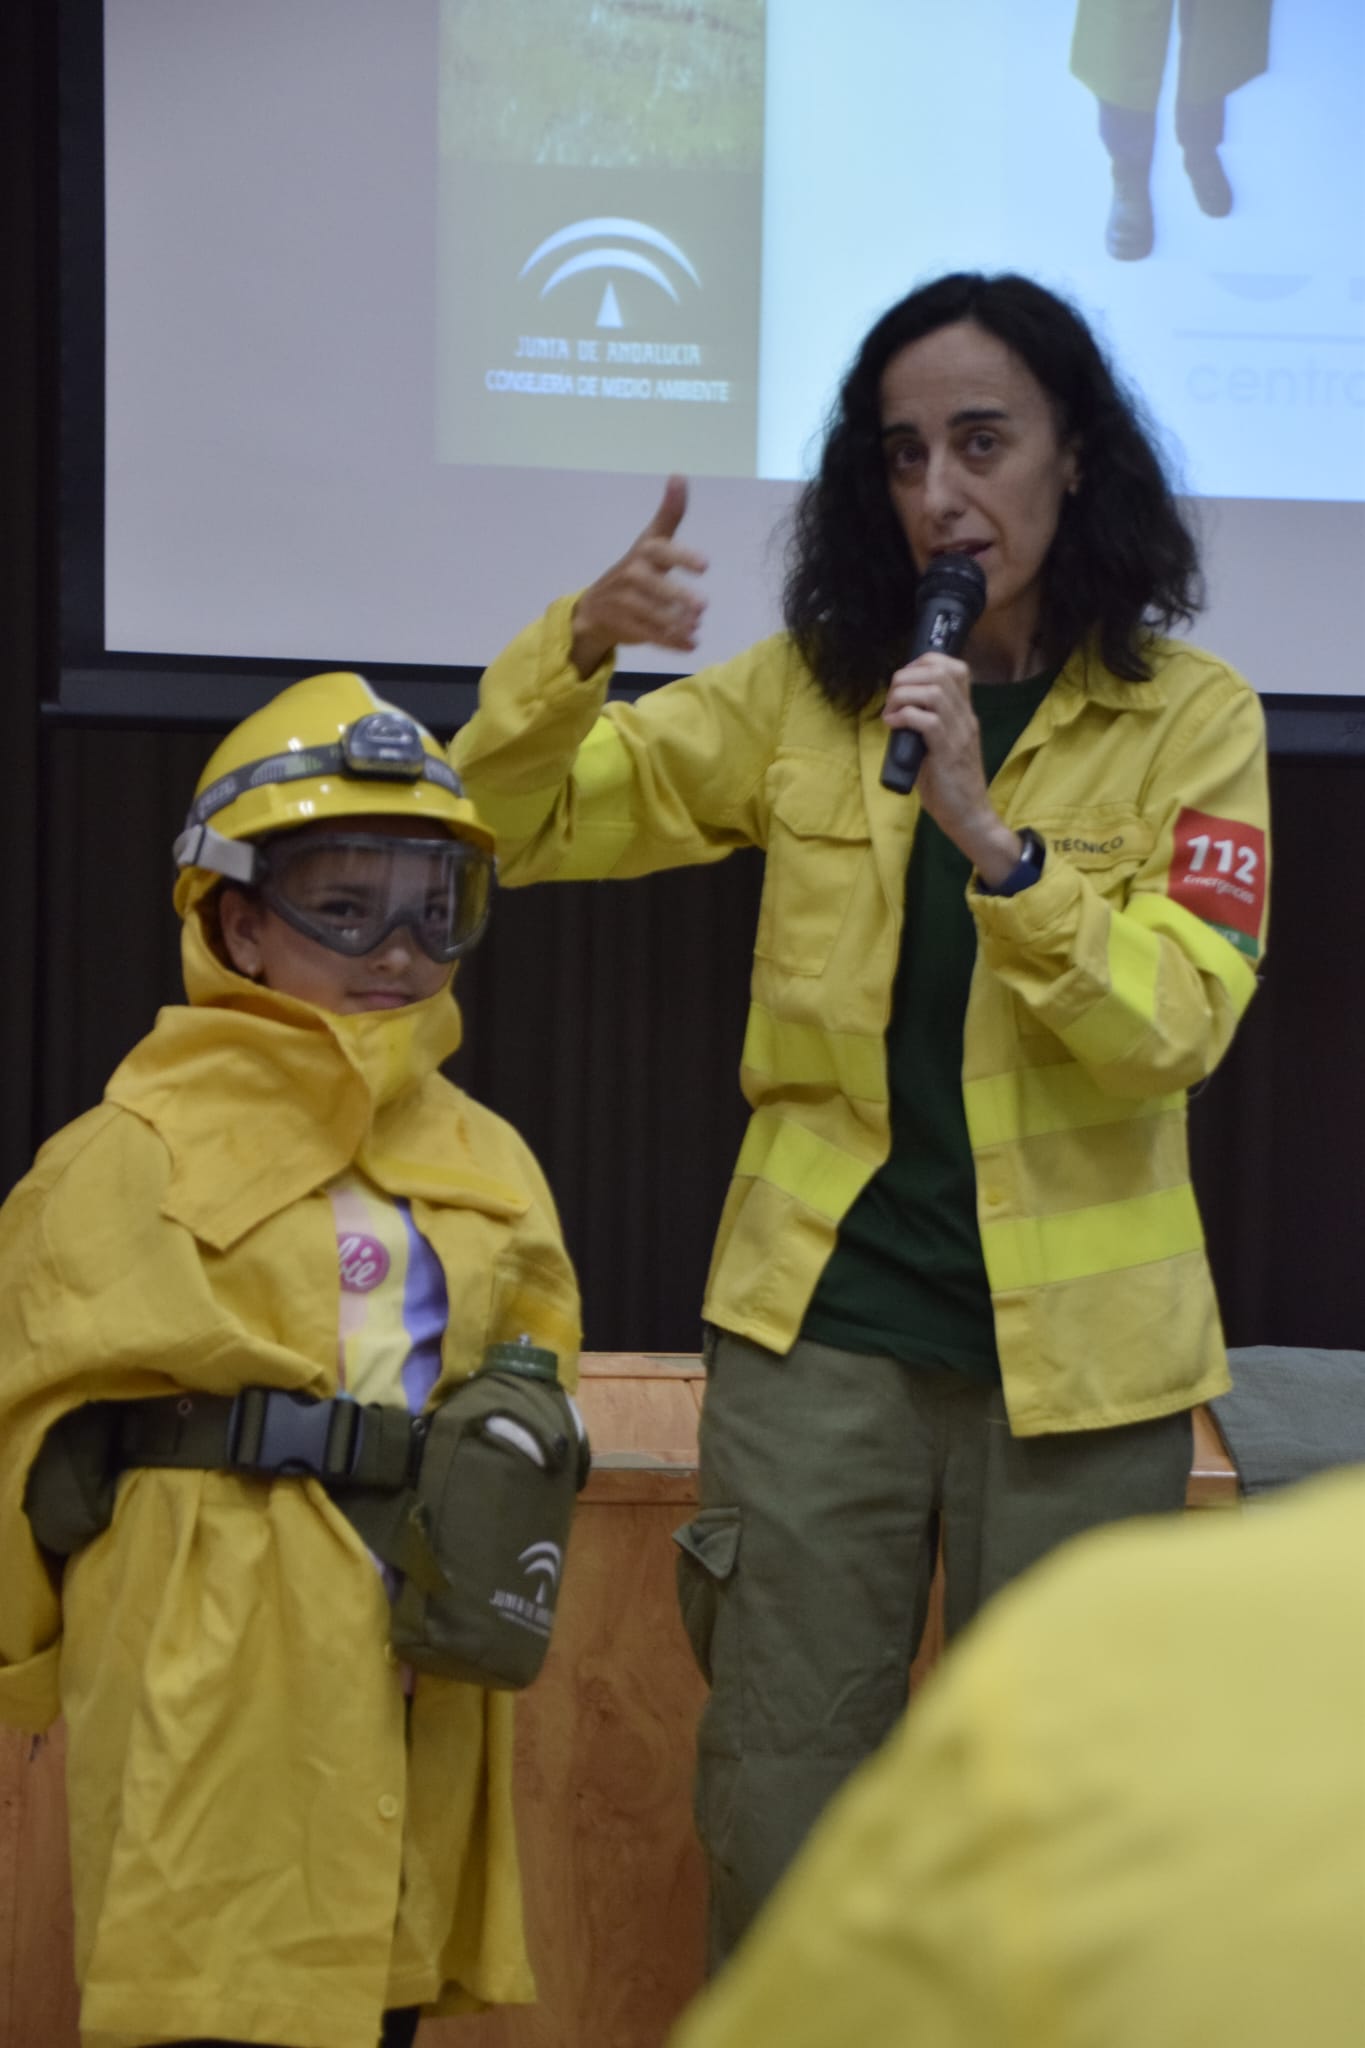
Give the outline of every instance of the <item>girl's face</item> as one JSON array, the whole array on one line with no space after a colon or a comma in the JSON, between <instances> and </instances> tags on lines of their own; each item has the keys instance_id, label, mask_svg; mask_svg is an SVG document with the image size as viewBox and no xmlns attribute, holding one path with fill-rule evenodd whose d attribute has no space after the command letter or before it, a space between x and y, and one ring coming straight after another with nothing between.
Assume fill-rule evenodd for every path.
<instances>
[{"instance_id":1,"label":"girl's face","mask_svg":"<svg viewBox=\"0 0 1365 2048\"><path fill-rule=\"evenodd\" d=\"M948 325L900 350L882 373L882 437L889 495L919 574L938 553L959 552L974 555L986 577L986 604L966 653L971 660L973 643L1011 651L1026 674L1040 615L1042 570L1055 536L1065 498L1079 483L1079 464L1074 443L1061 437L1054 404L1030 370L1003 342L969 320Z\"/></svg>"},{"instance_id":2,"label":"girl's face","mask_svg":"<svg viewBox=\"0 0 1365 2048\"><path fill-rule=\"evenodd\" d=\"M344 954L303 933L269 907L259 894L227 885L219 893L219 919L225 951L238 972L273 989L326 1010L342 1014L401 1007L437 994L448 982L453 971L450 962L434 961L420 948L407 925L396 925L368 954ZM320 843L308 861L306 888L317 910L365 895L365 854L354 849L334 850ZM446 839L443 829L426 821L369 816L359 821L368 836ZM385 856L375 852L376 881Z\"/></svg>"}]
</instances>

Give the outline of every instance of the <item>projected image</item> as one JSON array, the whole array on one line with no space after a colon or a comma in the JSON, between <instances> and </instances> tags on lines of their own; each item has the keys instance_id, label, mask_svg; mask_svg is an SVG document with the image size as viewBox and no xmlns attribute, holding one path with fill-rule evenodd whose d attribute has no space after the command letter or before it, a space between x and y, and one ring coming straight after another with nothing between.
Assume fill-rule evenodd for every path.
<instances>
[{"instance_id":1,"label":"projected image","mask_svg":"<svg viewBox=\"0 0 1365 2048\"><path fill-rule=\"evenodd\" d=\"M1100 136L1112 164L1113 195L1105 236L1106 250L1117 260L1142 260L1154 250L1156 230L1149 183L1157 134L1157 109L1174 24L1178 14L1178 69L1172 122L1195 203L1210 218L1225 218L1233 211L1234 193L1219 152L1225 137L1227 95L1268 69L1271 0L1182 0L1134 10L1119 0L1077 0L1070 68L1097 96Z\"/></svg>"},{"instance_id":2,"label":"projected image","mask_svg":"<svg viewBox=\"0 0 1365 2048\"><path fill-rule=\"evenodd\" d=\"M442 460L648 472L673 467L683 446L692 472L752 476L756 459L758 322L761 229L764 25L762 0L710 0L705 8L628 0L504 0L495 10L472 0L443 0L441 19L438 444Z\"/></svg>"},{"instance_id":3,"label":"projected image","mask_svg":"<svg viewBox=\"0 0 1365 2048\"><path fill-rule=\"evenodd\" d=\"M1271 8L1265 0L961 0L952 8L852 0L831 11L771 0L765 119L765 225L759 474L800 476L834 378L875 311L935 271L966 267L1019 269L1075 298L1166 433L1186 488L1205 497L1358 500L1365 496L1365 123L1365 7L1353 0ZM1115 155L1128 149L1147 175L1120 187L1135 197L1127 218L1114 221ZM810 149L812 109L825 133L843 137L842 148Z\"/></svg>"},{"instance_id":4,"label":"projected image","mask_svg":"<svg viewBox=\"0 0 1365 2048\"><path fill-rule=\"evenodd\" d=\"M448 461L799 478L840 370L871 318L919 279L957 267L1018 268L1075 297L1163 427L1185 486L1202 496L1355 499L1365 496L1365 262L1360 227L1365 155L1358 109L1365 86L1365 6L1346 0L1272 11L1272 0L960 0L948 10L920 0L767 0L692 7L667 0L511 0L501 8L447 0L442 11L439 456Z\"/></svg>"},{"instance_id":5,"label":"projected image","mask_svg":"<svg viewBox=\"0 0 1365 2048\"><path fill-rule=\"evenodd\" d=\"M1206 498L1213 641L1268 689L1344 694L1360 688L1365 652L1355 593L1365 510L1365 0L451 0L397 7L364 0L103 0L98 145L102 160L105 630L115 649L446 664L487 660L551 590L578 589L649 515L669 471L696 479L685 537L711 560L702 656L713 659L771 630L778 616L782 525L851 355L878 315L920 282L960 268L1019 271L1072 298L1148 408L1185 491ZM1302 611L1276 592L1302 585L1311 568L1319 649L1306 659ZM1131 144L1135 218L1115 219L1117 168ZM676 657L640 649L640 671Z\"/></svg>"}]
</instances>

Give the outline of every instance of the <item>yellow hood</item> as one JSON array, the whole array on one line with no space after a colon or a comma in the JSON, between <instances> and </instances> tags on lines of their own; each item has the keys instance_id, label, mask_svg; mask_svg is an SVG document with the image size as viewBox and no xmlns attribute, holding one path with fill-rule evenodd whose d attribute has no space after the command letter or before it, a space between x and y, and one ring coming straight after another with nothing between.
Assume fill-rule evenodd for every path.
<instances>
[{"instance_id":1,"label":"yellow hood","mask_svg":"<svg viewBox=\"0 0 1365 2048\"><path fill-rule=\"evenodd\" d=\"M449 1198L449 1144L417 1110L422 1087L461 1043L461 1019L449 985L430 998L397 1010L340 1015L261 986L224 965L210 944L197 910L182 927L182 964L189 1005L162 1008L151 1033L122 1062L107 1084L106 1097L154 1127L172 1155L172 1173L162 1212L218 1251L355 1162L390 1193Z\"/></svg>"}]
</instances>

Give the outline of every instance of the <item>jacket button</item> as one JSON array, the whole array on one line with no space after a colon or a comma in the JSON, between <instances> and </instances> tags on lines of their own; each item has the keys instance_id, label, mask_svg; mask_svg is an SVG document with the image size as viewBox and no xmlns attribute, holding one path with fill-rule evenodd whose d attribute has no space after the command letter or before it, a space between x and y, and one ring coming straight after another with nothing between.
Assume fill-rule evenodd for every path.
<instances>
[{"instance_id":1,"label":"jacket button","mask_svg":"<svg viewBox=\"0 0 1365 2048\"><path fill-rule=\"evenodd\" d=\"M399 1801L394 1795L385 1794L380 1796L377 1802L377 1807L380 1817L387 1821L395 1819L399 1812Z\"/></svg>"}]
</instances>

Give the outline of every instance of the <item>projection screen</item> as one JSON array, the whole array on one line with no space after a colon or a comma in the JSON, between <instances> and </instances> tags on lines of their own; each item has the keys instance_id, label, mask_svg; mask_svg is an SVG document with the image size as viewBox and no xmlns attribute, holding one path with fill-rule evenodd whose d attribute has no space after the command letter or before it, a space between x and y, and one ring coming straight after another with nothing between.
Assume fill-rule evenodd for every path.
<instances>
[{"instance_id":1,"label":"projection screen","mask_svg":"<svg viewBox=\"0 0 1365 2048\"><path fill-rule=\"evenodd\" d=\"M704 0L104 0L101 644L67 670L64 700L88 712L148 671L190 716L239 709L224 675L331 660L427 677L477 669L551 597L591 579L646 522L670 470L692 480L685 537L710 557L701 662L725 655L778 624L783 517L809 465L835 385L870 320L915 283L949 268L1022 269L1075 300L1153 416L1205 540L1211 602L1192 635L1238 665L1274 703L1330 712L1328 746L1365 744L1365 123L1365 9L1353 0L1223 0L1218 9L1124 8L1115 0ZM1141 260L1117 261L1104 247L1111 178L1099 110L1120 94L1152 122L1154 248ZM1202 212L1185 171L1177 128L1217 100L1232 209ZM678 656L636 649L625 662L639 676L677 671ZM1219 46L1200 48L1192 26L1201 13L1222 25Z\"/></svg>"}]
</instances>

